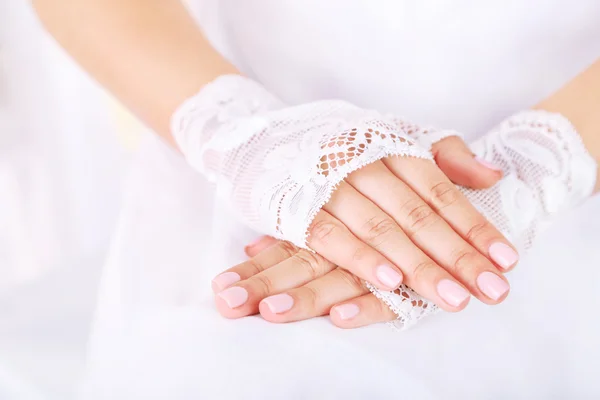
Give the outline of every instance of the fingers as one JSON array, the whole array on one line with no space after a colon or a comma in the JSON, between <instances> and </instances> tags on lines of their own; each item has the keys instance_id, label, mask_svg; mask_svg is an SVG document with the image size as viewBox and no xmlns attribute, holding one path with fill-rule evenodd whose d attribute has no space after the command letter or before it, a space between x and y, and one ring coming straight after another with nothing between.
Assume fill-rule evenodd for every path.
<instances>
[{"instance_id":1,"label":"fingers","mask_svg":"<svg viewBox=\"0 0 600 400\"><path fill-rule=\"evenodd\" d=\"M413 190L463 238L483 255L493 261L501 270L506 271L514 267L518 260L518 254L508 240L484 217L476 209L458 189L448 179L440 169L432 163L426 160L397 157L391 157L384 161L385 165L397 176L405 182Z\"/></svg>"},{"instance_id":2,"label":"fingers","mask_svg":"<svg viewBox=\"0 0 600 400\"><path fill-rule=\"evenodd\" d=\"M344 269L337 268L324 276L308 283L303 286L272 297L266 298L260 303L259 308L262 317L271 322L279 323L297 321L311 318L328 314L333 305L365 294L369 291L360 280Z\"/></svg>"},{"instance_id":3,"label":"fingers","mask_svg":"<svg viewBox=\"0 0 600 400\"><path fill-rule=\"evenodd\" d=\"M231 268L222 273L213 279L212 285L213 292L217 293L225 289L238 281L247 279L295 255L300 249L288 242L279 241L276 245L269 247L260 253L246 261Z\"/></svg>"},{"instance_id":4,"label":"fingers","mask_svg":"<svg viewBox=\"0 0 600 400\"><path fill-rule=\"evenodd\" d=\"M345 328L353 328L380 322L393 320L395 316L392 311L367 290L362 281L347 271L340 268L336 268L327 273L307 282L304 286L300 286L302 279L298 263L285 265L285 262L262 270L261 274L271 274L266 281L275 282L279 279L286 279L290 287L287 292L275 294L278 288L286 287L286 284L266 284L272 289L263 291L270 295L258 302L261 298L261 288L265 283L259 283L258 288L251 278L229 288L235 292L229 298L245 300L243 304L236 307L230 307L225 300L217 295L216 301L219 312L224 316L230 318L237 318L255 314L259 309L263 318L271 322L282 323L308 319L330 313L331 319L335 325ZM303 249L296 254L305 253ZM293 288L296 284L301 287ZM243 271L238 271L244 275Z\"/></svg>"},{"instance_id":5,"label":"fingers","mask_svg":"<svg viewBox=\"0 0 600 400\"><path fill-rule=\"evenodd\" d=\"M437 264L412 242L394 218L393 218L347 183L342 183L324 208L333 215L337 217L362 241L375 249L401 269L405 283L418 293L434 302L447 311L457 311L465 307L469 298L469 293L448 271ZM390 196L389 188L395 184L402 184L383 164L365 167L365 177L376 190L384 189L381 193L372 193L388 199L393 204L401 204L409 196L419 199L405 184L404 189L393 192L394 196ZM443 246L448 254L455 250L450 246L465 243L457 234L438 217L441 226L432 234L423 239L431 249ZM384 185L379 185L371 176L377 176ZM456 288L452 293L445 290L449 286ZM362 177L357 177L350 182L361 182ZM444 240L448 242L443 244L436 243ZM466 277L474 281L476 278ZM490 270L494 268L490 263Z\"/></svg>"},{"instance_id":6,"label":"fingers","mask_svg":"<svg viewBox=\"0 0 600 400\"><path fill-rule=\"evenodd\" d=\"M382 322L388 322L396 319L397 317L388 306L371 293L340 303L331 308L330 313L330 319L336 326L347 329L360 327Z\"/></svg>"},{"instance_id":7,"label":"fingers","mask_svg":"<svg viewBox=\"0 0 600 400\"><path fill-rule=\"evenodd\" d=\"M460 137L453 136L444 139L434 144L431 150L437 164L440 169L450 180L456 184L475 189L489 188L499 181L502 177L502 169L484 160L475 157L466 144Z\"/></svg>"},{"instance_id":8,"label":"fingers","mask_svg":"<svg viewBox=\"0 0 600 400\"><path fill-rule=\"evenodd\" d=\"M341 222L326 211L322 209L317 215L309 228L308 244L311 248L334 264L351 272L360 278L370 282L375 286L384 290L395 290L402 282L402 274L399 268L370 246L359 239ZM359 210L349 209L351 213Z\"/></svg>"},{"instance_id":9,"label":"fingers","mask_svg":"<svg viewBox=\"0 0 600 400\"><path fill-rule=\"evenodd\" d=\"M245 254L249 257L253 257L258 254L265 249L273 245L279 241L273 237L267 236L262 236L257 239L245 247L244 250Z\"/></svg>"},{"instance_id":10,"label":"fingers","mask_svg":"<svg viewBox=\"0 0 600 400\"><path fill-rule=\"evenodd\" d=\"M287 250L274 254L276 248L284 249L284 241L267 249L255 257L252 261L241 264L231 269L228 273L237 273L243 279L216 294L215 301L218 311L227 318L237 318L258 313L258 303L266 297L303 285L324 275L336 267L322 257L307 250L299 250L287 258L283 255ZM280 261L274 265L267 265L275 261Z\"/></svg>"},{"instance_id":11,"label":"fingers","mask_svg":"<svg viewBox=\"0 0 600 400\"><path fill-rule=\"evenodd\" d=\"M326 275L302 287L263 300L259 306L261 316L270 322L279 323L292 322L329 314L332 322L336 325L343 328L354 328L393 320L397 317L387 306L367 290L363 284L347 271L337 268Z\"/></svg>"},{"instance_id":12,"label":"fingers","mask_svg":"<svg viewBox=\"0 0 600 400\"><path fill-rule=\"evenodd\" d=\"M400 249L398 240L388 243L384 240L376 248L392 260L403 260L404 283L426 298L431 300L447 311L456 311L466 305L469 295L458 282L462 284L478 299L488 304L495 304L503 300L508 291L508 284L505 279L497 274L497 269L491 262L468 243L412 189L389 171L383 163L375 163L362 169L348 178L349 183L393 219L402 229L411 240L410 245ZM409 161L424 163L411 164L411 168L415 170L427 166L438 168L430 161L413 159ZM418 248L429 257L420 256L414 251ZM359 211L355 210L355 215L359 216ZM377 175L377 181L371 177Z\"/></svg>"}]
</instances>

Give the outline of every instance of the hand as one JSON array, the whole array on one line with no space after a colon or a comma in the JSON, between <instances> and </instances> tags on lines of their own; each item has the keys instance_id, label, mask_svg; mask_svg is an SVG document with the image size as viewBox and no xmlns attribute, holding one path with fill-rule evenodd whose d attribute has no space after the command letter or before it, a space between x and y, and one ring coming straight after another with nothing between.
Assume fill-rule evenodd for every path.
<instances>
[{"instance_id":1,"label":"hand","mask_svg":"<svg viewBox=\"0 0 600 400\"><path fill-rule=\"evenodd\" d=\"M283 322L313 317L328 312L330 307L339 302L363 296L353 300L354 305L345 308L356 309L356 302L360 303L361 318L353 318L352 321L342 319L340 313L332 312L332 321L343 327L353 327L394 318L394 314L366 289L359 279L320 256L306 250L298 248L286 242L281 242L260 254L260 250L276 242L274 238L265 237L257 244L247 248L247 254L254 258L229 270L215 279L213 288L217 293L234 283L242 289L233 289L230 293L233 297L228 304L223 298L228 292L216 297L217 307L225 317L235 318L256 313L261 303L260 311L268 321ZM495 183L501 174L474 161L471 153L459 138L452 137L443 140L433 147L437 162L454 181L463 185L490 186ZM268 299L260 303L263 298L291 289L288 293L294 297L294 313L275 314L265 304L273 303L276 299ZM466 302L459 307L449 311L455 311L464 307Z\"/></svg>"},{"instance_id":2,"label":"hand","mask_svg":"<svg viewBox=\"0 0 600 400\"><path fill-rule=\"evenodd\" d=\"M492 224L499 227L511 237L518 248L525 250L531 247L541 227L548 226L555 214L573 207L591 195L595 186L597 165L586 150L573 126L563 116L540 111L529 111L520 113L508 119L473 145L474 151L485 159L503 167L504 178L491 188L482 190L461 189L470 200L481 209ZM323 314L324 308L329 309L332 320L339 326L352 327L392 319L392 314L388 307L396 314L395 324L400 327L409 326L436 309L435 305L403 286L400 293L385 292L371 289L383 302L364 291L356 279L326 263L322 272L314 268L316 279L300 287L265 298L260 303L260 312L268 321L285 322ZM287 245L281 242L273 245L273 238L264 238L246 249L248 256L255 256L251 261L233 268L231 272L220 275L214 280L216 292L245 276L246 282L259 281L269 282L271 288L278 288L281 282L270 279L302 281L302 266L280 277L268 269L290 264L289 260L280 261L276 252ZM292 259L305 259L306 255L299 250L286 248ZM223 307L222 299L216 299L222 314L231 317L241 316ZM218 293L221 298L241 293L237 287ZM323 265L323 260L316 256L312 265Z\"/></svg>"},{"instance_id":3,"label":"hand","mask_svg":"<svg viewBox=\"0 0 600 400\"><path fill-rule=\"evenodd\" d=\"M496 304L504 298L509 289L508 284L498 271L511 269L519 258L511 245L470 203L431 159L431 144L456 133L420 127L404 120L363 109L340 100L325 100L288 108L257 83L239 76L224 76L202 89L200 93L180 107L173 118L173 133L190 164L217 182L222 198L255 230L289 241L302 248L311 248L330 262L383 290L395 290L403 282L447 311L457 311L465 306L471 294L487 304ZM462 146L464 160L481 168L463 143L446 140L447 146ZM486 171L498 179L500 171Z\"/></svg>"}]
</instances>

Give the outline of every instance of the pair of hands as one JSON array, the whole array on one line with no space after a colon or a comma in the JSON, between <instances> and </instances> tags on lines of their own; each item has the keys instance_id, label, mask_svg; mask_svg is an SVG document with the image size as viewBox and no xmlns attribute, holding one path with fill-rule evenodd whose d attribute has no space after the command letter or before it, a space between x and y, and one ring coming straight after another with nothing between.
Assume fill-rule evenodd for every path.
<instances>
[{"instance_id":1,"label":"pair of hands","mask_svg":"<svg viewBox=\"0 0 600 400\"><path fill-rule=\"evenodd\" d=\"M406 157L388 157L354 172L342 183L322 210L317 214L309 230L308 244L316 253L267 237L246 248L249 260L228 270L213 280L217 308L222 315L231 319L259 313L270 322L290 322L330 314L332 321L340 327L351 328L394 319L394 313L365 287L364 280L383 290L396 290L402 282L446 311L458 311L466 307L471 295L488 304L498 304L507 296L510 287L502 274L515 266L518 256L512 245L469 202L451 182L476 189L486 188L495 184L502 176L499 169L475 158L459 137L449 137L435 144L431 150L438 166L428 160Z\"/></svg>"}]
</instances>

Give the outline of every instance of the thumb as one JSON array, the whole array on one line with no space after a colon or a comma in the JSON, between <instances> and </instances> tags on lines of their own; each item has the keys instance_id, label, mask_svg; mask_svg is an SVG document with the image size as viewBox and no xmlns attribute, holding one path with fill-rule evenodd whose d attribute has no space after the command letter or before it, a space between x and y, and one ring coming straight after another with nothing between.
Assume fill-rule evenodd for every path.
<instances>
[{"instance_id":1,"label":"thumb","mask_svg":"<svg viewBox=\"0 0 600 400\"><path fill-rule=\"evenodd\" d=\"M488 188L492 186L502 178L502 170L501 168L475 156L470 150L464 141L460 137L452 136L444 139L436 143L432 146L431 151L439 168L447 175L450 180L456 184L475 189L479 189Z\"/></svg>"}]
</instances>

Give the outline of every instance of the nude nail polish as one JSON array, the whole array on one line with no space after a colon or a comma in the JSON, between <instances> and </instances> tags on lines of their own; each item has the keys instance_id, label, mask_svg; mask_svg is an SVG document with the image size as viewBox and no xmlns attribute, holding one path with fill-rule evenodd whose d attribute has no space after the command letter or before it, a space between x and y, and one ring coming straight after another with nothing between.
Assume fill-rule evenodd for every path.
<instances>
[{"instance_id":1,"label":"nude nail polish","mask_svg":"<svg viewBox=\"0 0 600 400\"><path fill-rule=\"evenodd\" d=\"M240 275L234 272L226 272L221 274L214 278L211 284L213 292L217 293L225 289L235 283L241 280Z\"/></svg>"},{"instance_id":2,"label":"nude nail polish","mask_svg":"<svg viewBox=\"0 0 600 400\"><path fill-rule=\"evenodd\" d=\"M477 279L477 284L480 290L488 297L493 300L498 300L505 294L509 291L509 285L497 275L493 273L487 271L480 274Z\"/></svg>"},{"instance_id":3,"label":"nude nail polish","mask_svg":"<svg viewBox=\"0 0 600 400\"><path fill-rule=\"evenodd\" d=\"M348 320L353 318L358 315L360 311L359 307L357 305L350 303L346 304L344 304L334 307L332 310L338 314L341 320Z\"/></svg>"},{"instance_id":4,"label":"nude nail polish","mask_svg":"<svg viewBox=\"0 0 600 400\"><path fill-rule=\"evenodd\" d=\"M469 292L461 286L455 282L451 280L447 279L443 279L438 283L437 288L438 293L443 300L447 303L455 307L459 306L465 302L470 296Z\"/></svg>"},{"instance_id":5,"label":"nude nail polish","mask_svg":"<svg viewBox=\"0 0 600 400\"><path fill-rule=\"evenodd\" d=\"M246 303L248 297L248 293L245 288L239 287L231 287L224 290L217 295L226 302L229 308L236 308L241 306Z\"/></svg>"},{"instance_id":6,"label":"nude nail polish","mask_svg":"<svg viewBox=\"0 0 600 400\"><path fill-rule=\"evenodd\" d=\"M280 294L268 297L262 300L261 304L262 303L266 304L271 312L275 314L279 314L288 311L293 307L294 303L293 299L290 295L283 293L285 294Z\"/></svg>"},{"instance_id":7,"label":"nude nail polish","mask_svg":"<svg viewBox=\"0 0 600 400\"><path fill-rule=\"evenodd\" d=\"M391 267L387 265L382 265L376 268L376 276L380 283L386 287L391 289L395 289L401 284L402 280L402 275L395 270Z\"/></svg>"},{"instance_id":8,"label":"nude nail polish","mask_svg":"<svg viewBox=\"0 0 600 400\"><path fill-rule=\"evenodd\" d=\"M491 259L501 267L504 269L508 269L518 262L519 258L518 253L509 246L501 242L497 242L492 244L489 248L489 254Z\"/></svg>"}]
</instances>

